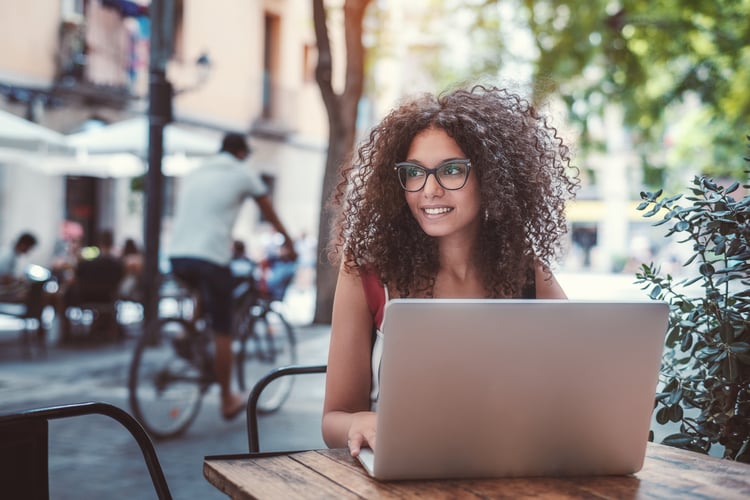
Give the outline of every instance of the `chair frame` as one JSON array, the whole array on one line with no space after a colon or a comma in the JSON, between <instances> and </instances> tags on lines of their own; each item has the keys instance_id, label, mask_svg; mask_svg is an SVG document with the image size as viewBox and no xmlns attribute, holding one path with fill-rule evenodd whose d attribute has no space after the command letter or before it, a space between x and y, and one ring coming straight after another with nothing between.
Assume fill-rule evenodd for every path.
<instances>
[{"instance_id":1,"label":"chair frame","mask_svg":"<svg viewBox=\"0 0 750 500\"><path fill-rule=\"evenodd\" d=\"M139 446L144 457L155 490L160 500L171 500L172 497L152 441L142 426L130 414L118 407L107 403L97 402L85 402L66 405L28 409L15 412L0 414L0 430L13 432L17 430L24 433L24 437L32 440L40 448L32 451L37 453L36 459L41 459L38 452L44 452L44 461L34 472L38 475L44 474L43 482L39 483L42 489L46 489L48 498L48 471L47 464L48 456L47 433L49 420L96 414L108 416L115 420L127 429L134 438ZM15 458L3 456L3 462ZM13 444L3 442L0 448Z\"/></svg>"},{"instance_id":2,"label":"chair frame","mask_svg":"<svg viewBox=\"0 0 750 500\"><path fill-rule=\"evenodd\" d=\"M41 353L46 355L46 338L47 334L42 317L43 307L43 297L46 280L31 280L27 296L24 301L14 302L6 302L0 301L0 315L6 316L18 319L23 322L23 327L20 331L21 342L27 357L33 357L33 342L30 336L35 336L36 343Z\"/></svg>"},{"instance_id":3,"label":"chair frame","mask_svg":"<svg viewBox=\"0 0 750 500\"><path fill-rule=\"evenodd\" d=\"M272 382L280 377L306 374L327 373L327 365L289 365L291 366L280 367L269 372L256 383L251 391L246 408L247 418L248 446L250 453L258 453L260 447L258 431L258 413L257 409L258 401L264 389Z\"/></svg>"}]
</instances>

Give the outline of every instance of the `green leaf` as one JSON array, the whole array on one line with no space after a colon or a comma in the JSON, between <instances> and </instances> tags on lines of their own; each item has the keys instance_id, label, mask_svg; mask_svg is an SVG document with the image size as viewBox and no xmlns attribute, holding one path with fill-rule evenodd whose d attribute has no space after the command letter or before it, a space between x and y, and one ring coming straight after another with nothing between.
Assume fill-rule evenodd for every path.
<instances>
[{"instance_id":1,"label":"green leaf","mask_svg":"<svg viewBox=\"0 0 750 500\"><path fill-rule=\"evenodd\" d=\"M666 424L669 420L669 407L666 407L666 406L659 409L656 414L656 421L661 425L662 425Z\"/></svg>"},{"instance_id":2,"label":"green leaf","mask_svg":"<svg viewBox=\"0 0 750 500\"><path fill-rule=\"evenodd\" d=\"M684 413L682 408L679 404L675 404L669 408L669 420L673 422L679 422L682 418Z\"/></svg>"},{"instance_id":3,"label":"green leaf","mask_svg":"<svg viewBox=\"0 0 750 500\"><path fill-rule=\"evenodd\" d=\"M681 345L681 349L684 353L685 352L689 351L692 346L693 337L691 333L687 330L682 337Z\"/></svg>"},{"instance_id":4,"label":"green leaf","mask_svg":"<svg viewBox=\"0 0 750 500\"><path fill-rule=\"evenodd\" d=\"M689 259L682 264L683 267L686 267L690 265L698 256L698 254L693 254Z\"/></svg>"},{"instance_id":5,"label":"green leaf","mask_svg":"<svg viewBox=\"0 0 750 500\"><path fill-rule=\"evenodd\" d=\"M727 323L723 323L719 325L719 334L721 339L724 343L728 343L734 341L734 335L733 330L731 324Z\"/></svg>"},{"instance_id":6,"label":"green leaf","mask_svg":"<svg viewBox=\"0 0 750 500\"><path fill-rule=\"evenodd\" d=\"M682 399L683 393L682 389L678 388L677 390L673 391L670 395L669 399L666 404L670 406L671 407L675 405Z\"/></svg>"},{"instance_id":7,"label":"green leaf","mask_svg":"<svg viewBox=\"0 0 750 500\"><path fill-rule=\"evenodd\" d=\"M702 279L702 278L703 277L699 276L688 280L683 283L684 286L689 286Z\"/></svg>"},{"instance_id":8,"label":"green leaf","mask_svg":"<svg viewBox=\"0 0 750 500\"><path fill-rule=\"evenodd\" d=\"M724 190L724 194L728 194L733 193L740 187L740 183L735 181L729 187Z\"/></svg>"},{"instance_id":9,"label":"green leaf","mask_svg":"<svg viewBox=\"0 0 750 500\"><path fill-rule=\"evenodd\" d=\"M715 270L714 266L710 263L704 263L699 266L699 271L701 275L708 277L712 276L715 272Z\"/></svg>"},{"instance_id":10,"label":"green leaf","mask_svg":"<svg viewBox=\"0 0 750 500\"><path fill-rule=\"evenodd\" d=\"M731 351L736 354L739 353L745 353L749 351L750 351L750 343L744 342L736 342L734 343L733 343L729 346Z\"/></svg>"},{"instance_id":11,"label":"green leaf","mask_svg":"<svg viewBox=\"0 0 750 500\"><path fill-rule=\"evenodd\" d=\"M683 448L686 446L693 444L694 437L687 434L681 433L677 433L665 437L662 443L666 445Z\"/></svg>"},{"instance_id":12,"label":"green leaf","mask_svg":"<svg viewBox=\"0 0 750 500\"><path fill-rule=\"evenodd\" d=\"M652 209L647 212L643 213L643 217L651 217L658 213L661 209L661 206L657 204ZM664 220L669 220L665 218Z\"/></svg>"}]
</instances>

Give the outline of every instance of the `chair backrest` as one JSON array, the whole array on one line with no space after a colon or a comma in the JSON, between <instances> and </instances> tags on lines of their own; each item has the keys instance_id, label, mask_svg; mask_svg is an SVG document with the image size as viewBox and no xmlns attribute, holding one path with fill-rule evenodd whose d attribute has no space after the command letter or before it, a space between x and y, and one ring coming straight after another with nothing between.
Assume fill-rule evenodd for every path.
<instances>
[{"instance_id":1,"label":"chair backrest","mask_svg":"<svg viewBox=\"0 0 750 500\"><path fill-rule=\"evenodd\" d=\"M117 259L110 257L101 257L91 260L84 260L79 263L76 272L76 281L75 285L78 296L77 299L83 302L111 302L116 299L119 291L119 286L124 276L124 268L122 262Z\"/></svg>"},{"instance_id":2,"label":"chair backrest","mask_svg":"<svg viewBox=\"0 0 750 500\"><path fill-rule=\"evenodd\" d=\"M160 463L152 442L143 427L127 412L113 405L99 402L87 402L68 405L30 409L11 413L0 414L0 484L3 492L19 493L24 499L49 498L48 459L48 420L95 414L99 414L111 417L125 427L135 439L141 449L155 489L159 499L163 500L172 498Z\"/></svg>"},{"instance_id":3,"label":"chair backrest","mask_svg":"<svg viewBox=\"0 0 750 500\"><path fill-rule=\"evenodd\" d=\"M0 483L4 492L24 498L47 498L49 493L48 466L48 422L43 419L34 419L6 422L0 423Z\"/></svg>"},{"instance_id":4,"label":"chair backrest","mask_svg":"<svg viewBox=\"0 0 750 500\"><path fill-rule=\"evenodd\" d=\"M26 304L24 317L30 319L35 319L39 320L41 318L43 307L43 297L45 282L31 282L26 299Z\"/></svg>"},{"instance_id":5,"label":"chair backrest","mask_svg":"<svg viewBox=\"0 0 750 500\"><path fill-rule=\"evenodd\" d=\"M247 416L248 440L248 445L250 453L258 452L260 447L258 431L258 401L264 389L272 382L280 377L307 374L326 373L327 369L327 365L291 365L272 370L258 381L254 386L250 394L246 408Z\"/></svg>"}]
</instances>

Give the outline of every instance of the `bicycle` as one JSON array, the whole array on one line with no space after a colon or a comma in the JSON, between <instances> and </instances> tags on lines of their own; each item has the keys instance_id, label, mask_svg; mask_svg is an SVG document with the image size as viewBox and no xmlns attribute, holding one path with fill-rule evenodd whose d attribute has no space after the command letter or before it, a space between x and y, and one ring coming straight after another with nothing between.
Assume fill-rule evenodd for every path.
<instances>
[{"instance_id":1,"label":"bicycle","mask_svg":"<svg viewBox=\"0 0 750 500\"><path fill-rule=\"evenodd\" d=\"M200 312L200 303L197 293L173 279L167 279L160 287L160 310L164 309L163 301L171 304L178 314L155 319L144 331L135 348L129 371L129 403L134 415L154 438L161 439L179 436L186 431L198 415L203 397L217 381L215 376L212 336ZM253 272L236 280L232 335L235 358L233 365L240 389L244 392L249 390L256 381L274 368L297 363L296 340L294 330L276 306L280 298L265 289L263 275L258 276L259 266ZM270 413L279 409L290 395L293 382L289 381L279 381L258 404L259 413Z\"/></svg>"}]
</instances>

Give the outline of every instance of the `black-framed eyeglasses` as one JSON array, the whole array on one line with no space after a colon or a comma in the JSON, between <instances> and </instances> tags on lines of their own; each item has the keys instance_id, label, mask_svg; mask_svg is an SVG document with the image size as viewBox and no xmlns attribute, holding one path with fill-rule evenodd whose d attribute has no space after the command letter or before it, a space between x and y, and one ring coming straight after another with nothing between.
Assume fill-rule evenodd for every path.
<instances>
[{"instance_id":1,"label":"black-framed eyeglasses","mask_svg":"<svg viewBox=\"0 0 750 500\"><path fill-rule=\"evenodd\" d=\"M446 161L433 168L429 168L410 162L401 162L396 164L395 167L401 185L404 190L408 192L416 192L423 189L430 174L434 175L439 185L446 190L457 190L462 188L467 182L471 166L470 159L456 159Z\"/></svg>"}]
</instances>

